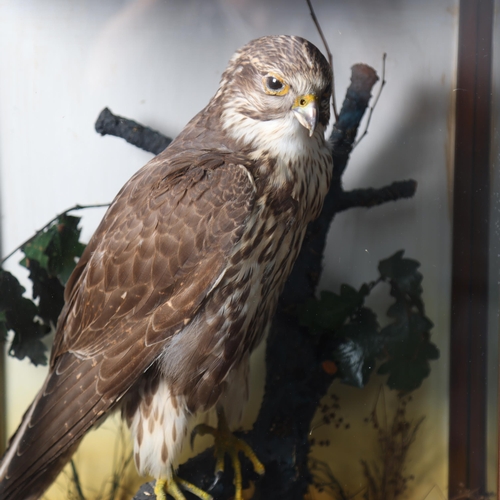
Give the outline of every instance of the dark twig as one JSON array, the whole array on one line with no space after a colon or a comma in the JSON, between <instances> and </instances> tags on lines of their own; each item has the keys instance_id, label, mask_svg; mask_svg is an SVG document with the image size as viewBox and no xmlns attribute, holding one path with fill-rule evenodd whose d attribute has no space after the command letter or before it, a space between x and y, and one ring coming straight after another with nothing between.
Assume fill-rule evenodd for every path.
<instances>
[{"instance_id":1,"label":"dark twig","mask_svg":"<svg viewBox=\"0 0 500 500\"><path fill-rule=\"evenodd\" d=\"M342 488L342 486L332 473L329 466L326 462L311 458L309 462L309 466L314 479L314 486L322 491L326 491L330 494L331 498L335 498L337 500L349 500L349 498Z\"/></svg>"},{"instance_id":2,"label":"dark twig","mask_svg":"<svg viewBox=\"0 0 500 500\"><path fill-rule=\"evenodd\" d=\"M73 459L72 460L71 458L70 463L72 474L72 483L75 487L75 491L79 500L86 500L82 490L81 483L78 472L76 468L75 463Z\"/></svg>"},{"instance_id":3,"label":"dark twig","mask_svg":"<svg viewBox=\"0 0 500 500\"><path fill-rule=\"evenodd\" d=\"M306 0L310 11L310 14L321 38L325 48L330 66L332 71L332 104L335 120L338 120L338 114L336 105L335 86L335 79L333 62L333 58L330 49L315 13L311 0Z\"/></svg>"},{"instance_id":4,"label":"dark twig","mask_svg":"<svg viewBox=\"0 0 500 500\"><path fill-rule=\"evenodd\" d=\"M363 132L359 138L353 146L353 149L356 148L363 138L368 134L368 130L375 107L376 107L382 92L382 91L386 84L386 77L385 79L386 71L386 58L388 54L384 53L382 63L382 80L379 89L372 105L369 110L367 121L365 128Z\"/></svg>"},{"instance_id":5,"label":"dark twig","mask_svg":"<svg viewBox=\"0 0 500 500\"><path fill-rule=\"evenodd\" d=\"M83 205L76 205L68 209L61 213L56 216L46 224L32 236L17 247L1 260L0 261L0 267L11 257L19 250L32 241L41 233L51 226L55 222L61 217L62 217L73 211L94 208L99 208L108 207L109 203L105 204Z\"/></svg>"}]
</instances>

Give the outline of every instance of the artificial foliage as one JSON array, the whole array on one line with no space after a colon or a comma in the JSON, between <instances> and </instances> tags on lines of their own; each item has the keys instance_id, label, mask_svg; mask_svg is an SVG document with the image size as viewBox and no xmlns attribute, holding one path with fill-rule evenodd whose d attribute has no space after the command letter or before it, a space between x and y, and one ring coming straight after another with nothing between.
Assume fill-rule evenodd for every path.
<instances>
[{"instance_id":1,"label":"artificial foliage","mask_svg":"<svg viewBox=\"0 0 500 500\"><path fill-rule=\"evenodd\" d=\"M418 269L420 264L414 260L403 257L404 251L399 251L390 257L381 261L378 266L379 278L372 282L364 284L357 290L346 284L341 285L339 294L328 291L321 292L319 299L311 296L300 309L300 324L307 327L311 335L325 346L325 355L330 357L338 369L342 382L359 387L364 387L379 360L378 374L388 375L387 383L390 388L400 391L412 391L420 386L423 379L430 374L430 361L439 358L439 350L430 340L430 331L434 324L426 317L422 296L422 276ZM365 301L371 292L381 283L390 285L390 294L392 298L386 314L392 321L381 329L375 312L365 306Z\"/></svg>"},{"instance_id":2,"label":"artificial foliage","mask_svg":"<svg viewBox=\"0 0 500 500\"><path fill-rule=\"evenodd\" d=\"M29 278L32 283L32 300L24 296L26 291L14 275L2 268L0 270L0 334L5 340L9 331L14 334L8 350L9 354L19 359L27 358L35 365L47 365L47 349L42 340L55 326L64 303L64 286L75 266L85 247L79 240L80 234L79 222L80 218L63 213L38 232L19 248L24 255L19 264L29 270Z\"/></svg>"}]
</instances>

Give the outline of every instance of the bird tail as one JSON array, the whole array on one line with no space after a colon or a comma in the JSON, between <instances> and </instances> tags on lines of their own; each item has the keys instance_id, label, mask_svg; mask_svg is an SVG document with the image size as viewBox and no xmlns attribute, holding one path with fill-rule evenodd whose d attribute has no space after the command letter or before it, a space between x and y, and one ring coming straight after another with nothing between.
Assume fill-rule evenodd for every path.
<instances>
[{"instance_id":1,"label":"bird tail","mask_svg":"<svg viewBox=\"0 0 500 500\"><path fill-rule=\"evenodd\" d=\"M66 352L58 357L38 395L23 417L21 424L11 440L8 448L0 462L0 500L37 500L55 479L75 451L86 432L104 419L130 387L130 377L124 377L121 370L115 370L109 373L102 371L102 357L79 358L70 352ZM145 369L142 365L148 362L148 357L135 357L139 360L135 369L140 372ZM112 398L108 396L111 387L113 391Z\"/></svg>"},{"instance_id":2,"label":"bird tail","mask_svg":"<svg viewBox=\"0 0 500 500\"><path fill-rule=\"evenodd\" d=\"M65 452L52 461L45 464L44 468L33 468L32 465L20 451L24 443L32 441L34 432L30 426L30 422L44 389L43 388L23 416L21 424L9 441L7 449L0 461L0 500L35 500L41 497L45 491L55 479L76 449L80 440L73 445Z\"/></svg>"},{"instance_id":3,"label":"bird tail","mask_svg":"<svg viewBox=\"0 0 500 500\"><path fill-rule=\"evenodd\" d=\"M90 360L80 360L70 353L66 353L58 359L56 364L49 374L42 388L25 414L18 429L10 441L8 448L0 462L0 500L34 500L39 498L55 479L77 448L83 436L106 412L110 407L109 400L103 398L97 389L97 373L100 366Z\"/></svg>"}]
</instances>

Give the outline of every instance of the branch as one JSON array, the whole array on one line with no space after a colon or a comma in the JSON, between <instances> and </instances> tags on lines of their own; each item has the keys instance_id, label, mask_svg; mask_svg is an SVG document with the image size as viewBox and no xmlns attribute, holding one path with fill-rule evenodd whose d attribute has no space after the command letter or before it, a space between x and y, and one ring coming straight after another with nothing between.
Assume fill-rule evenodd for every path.
<instances>
[{"instance_id":1,"label":"branch","mask_svg":"<svg viewBox=\"0 0 500 500\"><path fill-rule=\"evenodd\" d=\"M313 296L321 274L322 266L322 258L330 225L336 213L340 211L339 204L344 192L342 187L341 178L349 159L361 120L367 108L371 95L371 91L378 78L374 69L364 64L357 64L352 67L351 83L348 89L337 121L334 126L330 139L332 145L333 167L333 176L330 190L325 199L323 209L318 219L309 225L301 252L298 257L280 300L281 307L285 310L302 303L309 297Z\"/></svg>"},{"instance_id":2,"label":"branch","mask_svg":"<svg viewBox=\"0 0 500 500\"><path fill-rule=\"evenodd\" d=\"M131 144L139 148L157 155L165 149L169 144L173 140L148 127L146 127L132 120L121 117L113 114L108 108L104 108L101 112L95 124L95 130L102 135L113 135L124 139Z\"/></svg>"},{"instance_id":3,"label":"branch","mask_svg":"<svg viewBox=\"0 0 500 500\"><path fill-rule=\"evenodd\" d=\"M372 188L351 190L347 192L343 191L338 201L337 209L337 213L352 208L359 207L370 208L391 201L396 201L402 199L413 197L416 191L417 185L416 181L412 180L394 182L387 186L377 189Z\"/></svg>"},{"instance_id":4,"label":"branch","mask_svg":"<svg viewBox=\"0 0 500 500\"><path fill-rule=\"evenodd\" d=\"M351 83L331 136L333 164L333 179L320 217L309 225L301 251L283 292L267 343L266 360L266 387L259 416L252 430L242 436L253 448L266 467L266 474L256 482L256 498L302 500L311 479L308 464L309 444L308 439L310 426L320 400L324 396L335 376L327 374L322 368L323 352L298 325L295 315L288 313L314 294L321 272L321 262L330 225L336 213L355 206L369 207L414 195L416 185L414 181L401 181L380 189L360 189L345 193L342 188L341 178L348 162L361 120L368 106L372 89L378 78L374 70L362 63L352 67ZM100 133L117 135L149 151L160 152L171 140L130 120L114 116L106 108L101 114L96 128ZM208 450L179 467L179 475L207 490L212 485L215 463L212 450ZM233 493L230 465L226 463L226 474L210 492L216 499L227 500ZM151 499L151 484L144 484L134 500ZM250 467L245 467L244 480L255 479ZM162 144L153 148L150 143ZM185 498L193 498L188 493Z\"/></svg>"},{"instance_id":5,"label":"branch","mask_svg":"<svg viewBox=\"0 0 500 500\"><path fill-rule=\"evenodd\" d=\"M311 0L306 0L309 8L310 14L322 41L324 46L327 53L328 61L330 65L332 73L332 106L335 120L338 120L338 114L336 105L335 82L335 76L333 64L333 58L327 42L321 27L314 10Z\"/></svg>"},{"instance_id":6,"label":"branch","mask_svg":"<svg viewBox=\"0 0 500 500\"><path fill-rule=\"evenodd\" d=\"M370 108L364 132L363 132L359 138L353 146L353 149L358 146L361 141L368 133L369 127L373 113L381 95L386 83L386 77L385 79L386 69L386 62L387 54L384 52L382 60L382 81L372 106Z\"/></svg>"},{"instance_id":7,"label":"branch","mask_svg":"<svg viewBox=\"0 0 500 500\"><path fill-rule=\"evenodd\" d=\"M352 67L351 82L346 94L338 120L335 124L330 138L332 146L334 165L334 179L341 177L345 169L358 131L359 125L368 105L371 95L371 91L374 85L378 81L378 77L374 69L364 64L357 64Z\"/></svg>"}]
</instances>

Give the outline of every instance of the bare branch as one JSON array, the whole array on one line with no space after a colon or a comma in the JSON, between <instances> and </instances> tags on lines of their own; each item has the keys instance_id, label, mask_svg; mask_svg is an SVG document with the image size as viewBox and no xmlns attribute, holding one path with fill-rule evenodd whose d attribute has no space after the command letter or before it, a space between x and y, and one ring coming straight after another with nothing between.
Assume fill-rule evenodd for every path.
<instances>
[{"instance_id":1,"label":"bare branch","mask_svg":"<svg viewBox=\"0 0 500 500\"><path fill-rule=\"evenodd\" d=\"M369 208L389 202L407 198L411 198L415 194L417 185L416 181L412 180L397 181L387 186L377 189L371 188L350 190L352 191L342 192L337 209L337 213L351 208L360 207Z\"/></svg>"},{"instance_id":2,"label":"bare branch","mask_svg":"<svg viewBox=\"0 0 500 500\"><path fill-rule=\"evenodd\" d=\"M332 72L332 104L334 116L336 121L338 120L338 114L336 105L335 90L335 80L333 62L333 58L327 42L315 13L314 9L312 5L311 0L306 0L310 11L311 16L321 38L326 50L328 59Z\"/></svg>"},{"instance_id":3,"label":"bare branch","mask_svg":"<svg viewBox=\"0 0 500 500\"><path fill-rule=\"evenodd\" d=\"M113 135L124 139L131 144L156 155L165 149L173 140L148 127L146 127L132 120L115 115L106 107L101 112L95 124L95 130L102 135Z\"/></svg>"},{"instance_id":4,"label":"bare branch","mask_svg":"<svg viewBox=\"0 0 500 500\"><path fill-rule=\"evenodd\" d=\"M373 105L370 107L367 121L366 126L364 131L358 140L354 144L352 149L356 148L363 138L367 135L372 116L386 82L386 77L385 79L386 71L386 58L388 54L384 53L382 63L382 80L377 94L374 101Z\"/></svg>"}]
</instances>

